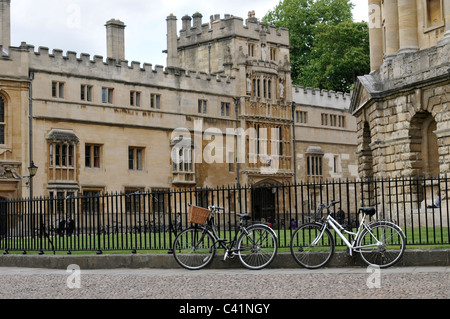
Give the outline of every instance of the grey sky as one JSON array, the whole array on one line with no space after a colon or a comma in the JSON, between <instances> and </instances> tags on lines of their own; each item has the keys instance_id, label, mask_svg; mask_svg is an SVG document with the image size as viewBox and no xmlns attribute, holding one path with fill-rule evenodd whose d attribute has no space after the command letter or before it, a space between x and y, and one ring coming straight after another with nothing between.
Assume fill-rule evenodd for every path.
<instances>
[{"instance_id":1,"label":"grey sky","mask_svg":"<svg viewBox=\"0 0 450 319\"><path fill-rule=\"evenodd\" d=\"M37 48L41 46L47 47L51 50L58 49L80 53L87 53L92 56L97 55L106 56L106 46L105 23L112 18L123 20L127 26L126 31L126 60L144 62L156 65L166 65L166 55L161 52L166 49L166 17L172 13L177 16L181 25L181 18L186 14L191 16L197 11L202 14L204 23L208 22L211 15L218 14L229 14L246 19L249 11L255 10L257 18L261 18L278 4L280 0L228 0L222 1L214 0L193 2L184 0L78 0L11 0L11 12L12 46L18 46L23 41L33 45ZM352 0L356 5L354 13L355 21L368 21L368 6L366 0Z\"/></svg>"}]
</instances>

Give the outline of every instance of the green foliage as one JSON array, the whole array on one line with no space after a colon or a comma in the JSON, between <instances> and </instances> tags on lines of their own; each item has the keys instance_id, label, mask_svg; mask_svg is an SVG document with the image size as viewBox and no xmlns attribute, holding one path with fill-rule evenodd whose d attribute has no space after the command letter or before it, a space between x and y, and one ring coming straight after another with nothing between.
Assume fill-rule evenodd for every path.
<instances>
[{"instance_id":1,"label":"green foliage","mask_svg":"<svg viewBox=\"0 0 450 319\"><path fill-rule=\"evenodd\" d=\"M316 32L316 36L310 57L310 63L304 67L304 76L302 80L302 85L306 86L338 91L348 92L355 81L356 76L370 73L370 53L368 27L366 23L343 22L334 26L326 25L317 26L320 31Z\"/></svg>"},{"instance_id":2,"label":"green foliage","mask_svg":"<svg viewBox=\"0 0 450 319\"><path fill-rule=\"evenodd\" d=\"M353 23L352 10L354 6L350 0L282 0L273 10L268 12L262 21L277 27L284 27L290 29L292 77L294 84L338 91L349 91L355 76L370 73L370 61L368 31L367 23Z\"/></svg>"}]
</instances>

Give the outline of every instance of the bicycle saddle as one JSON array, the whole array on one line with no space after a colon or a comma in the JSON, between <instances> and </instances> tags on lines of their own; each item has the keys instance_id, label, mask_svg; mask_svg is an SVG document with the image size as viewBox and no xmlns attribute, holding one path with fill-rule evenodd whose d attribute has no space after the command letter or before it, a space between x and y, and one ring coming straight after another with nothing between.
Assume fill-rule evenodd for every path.
<instances>
[{"instance_id":1,"label":"bicycle saddle","mask_svg":"<svg viewBox=\"0 0 450 319\"><path fill-rule=\"evenodd\" d=\"M244 220L250 220L251 218L252 217L248 214L236 214L236 215Z\"/></svg>"},{"instance_id":2,"label":"bicycle saddle","mask_svg":"<svg viewBox=\"0 0 450 319\"><path fill-rule=\"evenodd\" d=\"M359 212L361 212L365 214L370 216L370 217L375 215L376 213L376 212L375 208L371 207L361 207L359 210Z\"/></svg>"}]
</instances>

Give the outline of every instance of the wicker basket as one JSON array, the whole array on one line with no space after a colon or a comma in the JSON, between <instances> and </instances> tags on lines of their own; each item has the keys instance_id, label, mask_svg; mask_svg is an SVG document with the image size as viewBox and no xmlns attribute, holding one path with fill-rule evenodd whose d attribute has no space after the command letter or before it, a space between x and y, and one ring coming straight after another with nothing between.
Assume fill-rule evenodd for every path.
<instances>
[{"instance_id":1,"label":"wicker basket","mask_svg":"<svg viewBox=\"0 0 450 319\"><path fill-rule=\"evenodd\" d=\"M211 211L207 209L195 206L190 206L189 209L188 222L193 224L204 225L205 225L207 220L211 213Z\"/></svg>"}]
</instances>

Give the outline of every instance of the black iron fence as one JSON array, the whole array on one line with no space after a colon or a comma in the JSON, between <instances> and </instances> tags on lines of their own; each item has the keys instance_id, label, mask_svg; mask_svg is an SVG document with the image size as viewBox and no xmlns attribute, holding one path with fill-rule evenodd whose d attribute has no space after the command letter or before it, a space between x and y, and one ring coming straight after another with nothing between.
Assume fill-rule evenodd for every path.
<instances>
[{"instance_id":1,"label":"black iron fence","mask_svg":"<svg viewBox=\"0 0 450 319\"><path fill-rule=\"evenodd\" d=\"M408 245L449 245L449 178L440 178L412 178L376 180L331 181L290 185L233 186L198 189L182 189L143 193L94 195L62 198L44 198L5 200L0 201L0 248L6 253L12 251L66 252L81 251L102 253L109 251L169 251L177 233L189 226L187 215L189 204L205 207L215 205L226 208L225 213L220 215L216 221L220 232L225 239L232 238L237 222L236 213L250 213L255 220L268 222L277 231L281 247L289 247L291 234L298 225L310 221L310 217L321 203L328 203L335 199L340 201L335 212L341 223L353 228L358 221L357 208L364 206L377 207L376 219L386 219L396 222L405 230Z\"/></svg>"}]
</instances>

